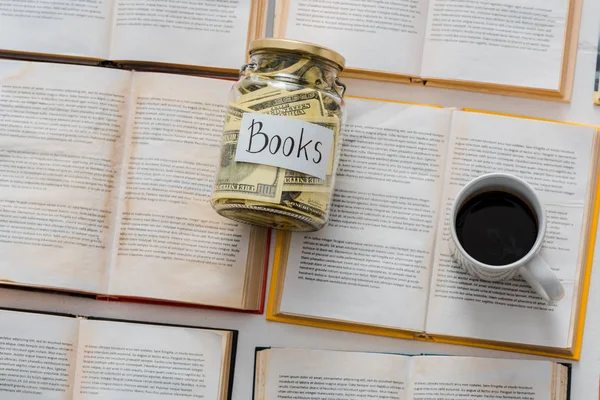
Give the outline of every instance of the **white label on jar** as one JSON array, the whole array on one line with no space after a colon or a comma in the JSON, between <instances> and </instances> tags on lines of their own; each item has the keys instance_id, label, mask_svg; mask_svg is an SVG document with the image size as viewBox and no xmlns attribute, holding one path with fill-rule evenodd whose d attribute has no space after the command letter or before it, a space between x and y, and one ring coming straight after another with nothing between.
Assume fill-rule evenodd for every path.
<instances>
[{"instance_id":1,"label":"white label on jar","mask_svg":"<svg viewBox=\"0 0 600 400\"><path fill-rule=\"evenodd\" d=\"M235 159L236 162L245 162L275 166L311 175L325 180L332 148L334 131L316 124L293 118L265 114L249 113L244 113L240 129Z\"/></svg>"}]
</instances>

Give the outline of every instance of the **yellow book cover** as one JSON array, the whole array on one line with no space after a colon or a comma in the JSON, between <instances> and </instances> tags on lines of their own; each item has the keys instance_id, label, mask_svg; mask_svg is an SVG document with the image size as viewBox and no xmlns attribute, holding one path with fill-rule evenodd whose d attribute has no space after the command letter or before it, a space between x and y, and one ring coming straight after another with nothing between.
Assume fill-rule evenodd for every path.
<instances>
[{"instance_id":1,"label":"yellow book cover","mask_svg":"<svg viewBox=\"0 0 600 400\"><path fill-rule=\"evenodd\" d=\"M579 360L600 203L600 184L598 180L598 135L595 127L503 115L473 110L455 110L362 98L349 98L349 131L354 132L344 145L329 226L323 231L311 234L279 232L277 237L267 312L267 320L368 334L455 344ZM449 192L470 168L477 174L486 173L485 164L500 159L512 173L522 160L531 160L521 173L526 174L538 168L536 157L542 157L547 166L580 157L581 165L571 167L573 184L581 188L579 200L571 191L560 194L557 186L544 182L553 174L562 175L559 169L527 177L547 200L547 213L553 217L542 254L554 267L560 260L571 266L557 271L569 293L558 305L546 306L520 281L489 285L477 295L473 287L482 285L472 279L468 285L459 283L470 278L451 267L441 248L445 240L443 211L450 198ZM372 183L377 177L368 175L375 164L384 175L384 170L399 171L393 158L410 157L395 143L416 144L415 131L429 138L414 150L420 160L432 160L436 150L444 159L426 175L407 175L405 181L393 183L391 177ZM423 198L440 196L440 200L431 207L438 210L432 218L437 226L425 235L426 227L416 231L405 222L412 217L399 210L416 209L423 220L425 212L416 199L419 192ZM420 258L414 257L407 261L410 254L423 254L420 268L429 270L422 275L421 290L415 274L403 284L391 274L400 270L407 277ZM495 300L496 304L484 304L480 299L500 290L518 299L511 302ZM578 239L569 243L570 248L558 246L555 241L562 240L569 230L579 233ZM389 154L374 148L381 132L387 132ZM420 235L424 238L423 246L410 248L409 242ZM365 153L355 152L360 135L370 135L370 140L362 136ZM368 271L370 283L361 277L369 263L378 265ZM438 137L437 148L424 152L433 137ZM476 150L484 154L478 158L470 158L468 167L464 160ZM391 263L387 263L393 246L399 247ZM363 158L360 170L349 157ZM382 198L398 208L387 206L380 210ZM395 281L395 288L385 291L387 277L387 282ZM560 200L578 207L576 212ZM374 163L368 152L372 152L379 161ZM548 333L548 326L556 325L553 333ZM464 292L460 301L457 288ZM365 248L366 244L374 247L375 251ZM508 154L515 154L508 164ZM344 150L352 155L344 158ZM400 227L402 220L407 228ZM387 275L381 274L386 267Z\"/></svg>"}]
</instances>

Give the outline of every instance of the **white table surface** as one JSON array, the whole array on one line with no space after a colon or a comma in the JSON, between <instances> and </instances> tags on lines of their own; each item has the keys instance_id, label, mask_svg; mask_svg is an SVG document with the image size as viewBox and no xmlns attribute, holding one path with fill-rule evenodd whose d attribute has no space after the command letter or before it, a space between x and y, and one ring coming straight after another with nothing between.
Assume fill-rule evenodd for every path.
<instances>
[{"instance_id":1,"label":"white table surface","mask_svg":"<svg viewBox=\"0 0 600 400\"><path fill-rule=\"evenodd\" d=\"M238 348L233 391L233 400L251 399L254 350L255 346L270 346L408 353L436 353L514 358L538 358L518 354L465 347L387 338L268 322L263 315L253 315L197 309L101 301L65 295L31 292L12 289L0 289L0 306L116 318L226 328L239 330ZM580 35L573 99L570 104L558 103L440 89L368 81L346 80L349 95L392 99L410 102L479 109L544 118L600 125L600 107L594 107L592 103L597 44L600 25L600 0L585 0ZM597 241L581 359L573 365L572 400L590 400L598 398L598 383L600 371L600 271L600 241Z\"/></svg>"}]
</instances>

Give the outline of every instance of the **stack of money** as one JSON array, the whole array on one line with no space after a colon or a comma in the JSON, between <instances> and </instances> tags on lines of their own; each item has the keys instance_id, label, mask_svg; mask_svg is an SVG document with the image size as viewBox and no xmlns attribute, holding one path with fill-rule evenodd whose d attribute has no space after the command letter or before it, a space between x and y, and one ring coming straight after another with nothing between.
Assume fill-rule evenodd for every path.
<instances>
[{"instance_id":1,"label":"stack of money","mask_svg":"<svg viewBox=\"0 0 600 400\"><path fill-rule=\"evenodd\" d=\"M303 231L312 231L322 228L326 222L333 186L335 156L340 146L340 132L342 113L340 102L341 97L331 88L331 79L319 61L307 57L292 56L288 57L261 57L261 62L253 73L236 84L239 94L235 101L230 103L226 114L222 144L220 167L215 184L212 200L213 206L221 214L235 220L266 226L274 226L280 229ZM234 161L243 113L261 113L296 118L328 128L335 133L326 180L287 169L265 165Z\"/></svg>"}]
</instances>

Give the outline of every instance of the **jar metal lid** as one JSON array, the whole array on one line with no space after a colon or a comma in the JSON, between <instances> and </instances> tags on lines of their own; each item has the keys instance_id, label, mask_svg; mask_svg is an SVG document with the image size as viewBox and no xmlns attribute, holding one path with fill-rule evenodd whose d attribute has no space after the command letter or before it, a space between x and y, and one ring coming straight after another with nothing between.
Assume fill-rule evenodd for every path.
<instances>
[{"instance_id":1,"label":"jar metal lid","mask_svg":"<svg viewBox=\"0 0 600 400\"><path fill-rule=\"evenodd\" d=\"M262 39L258 39L251 42L248 49L250 55L255 51L265 49L270 49L292 51L306 53L324 58L333 62L340 66L342 70L345 66L345 58L335 51L328 48L307 42L285 39L264 38Z\"/></svg>"}]
</instances>

